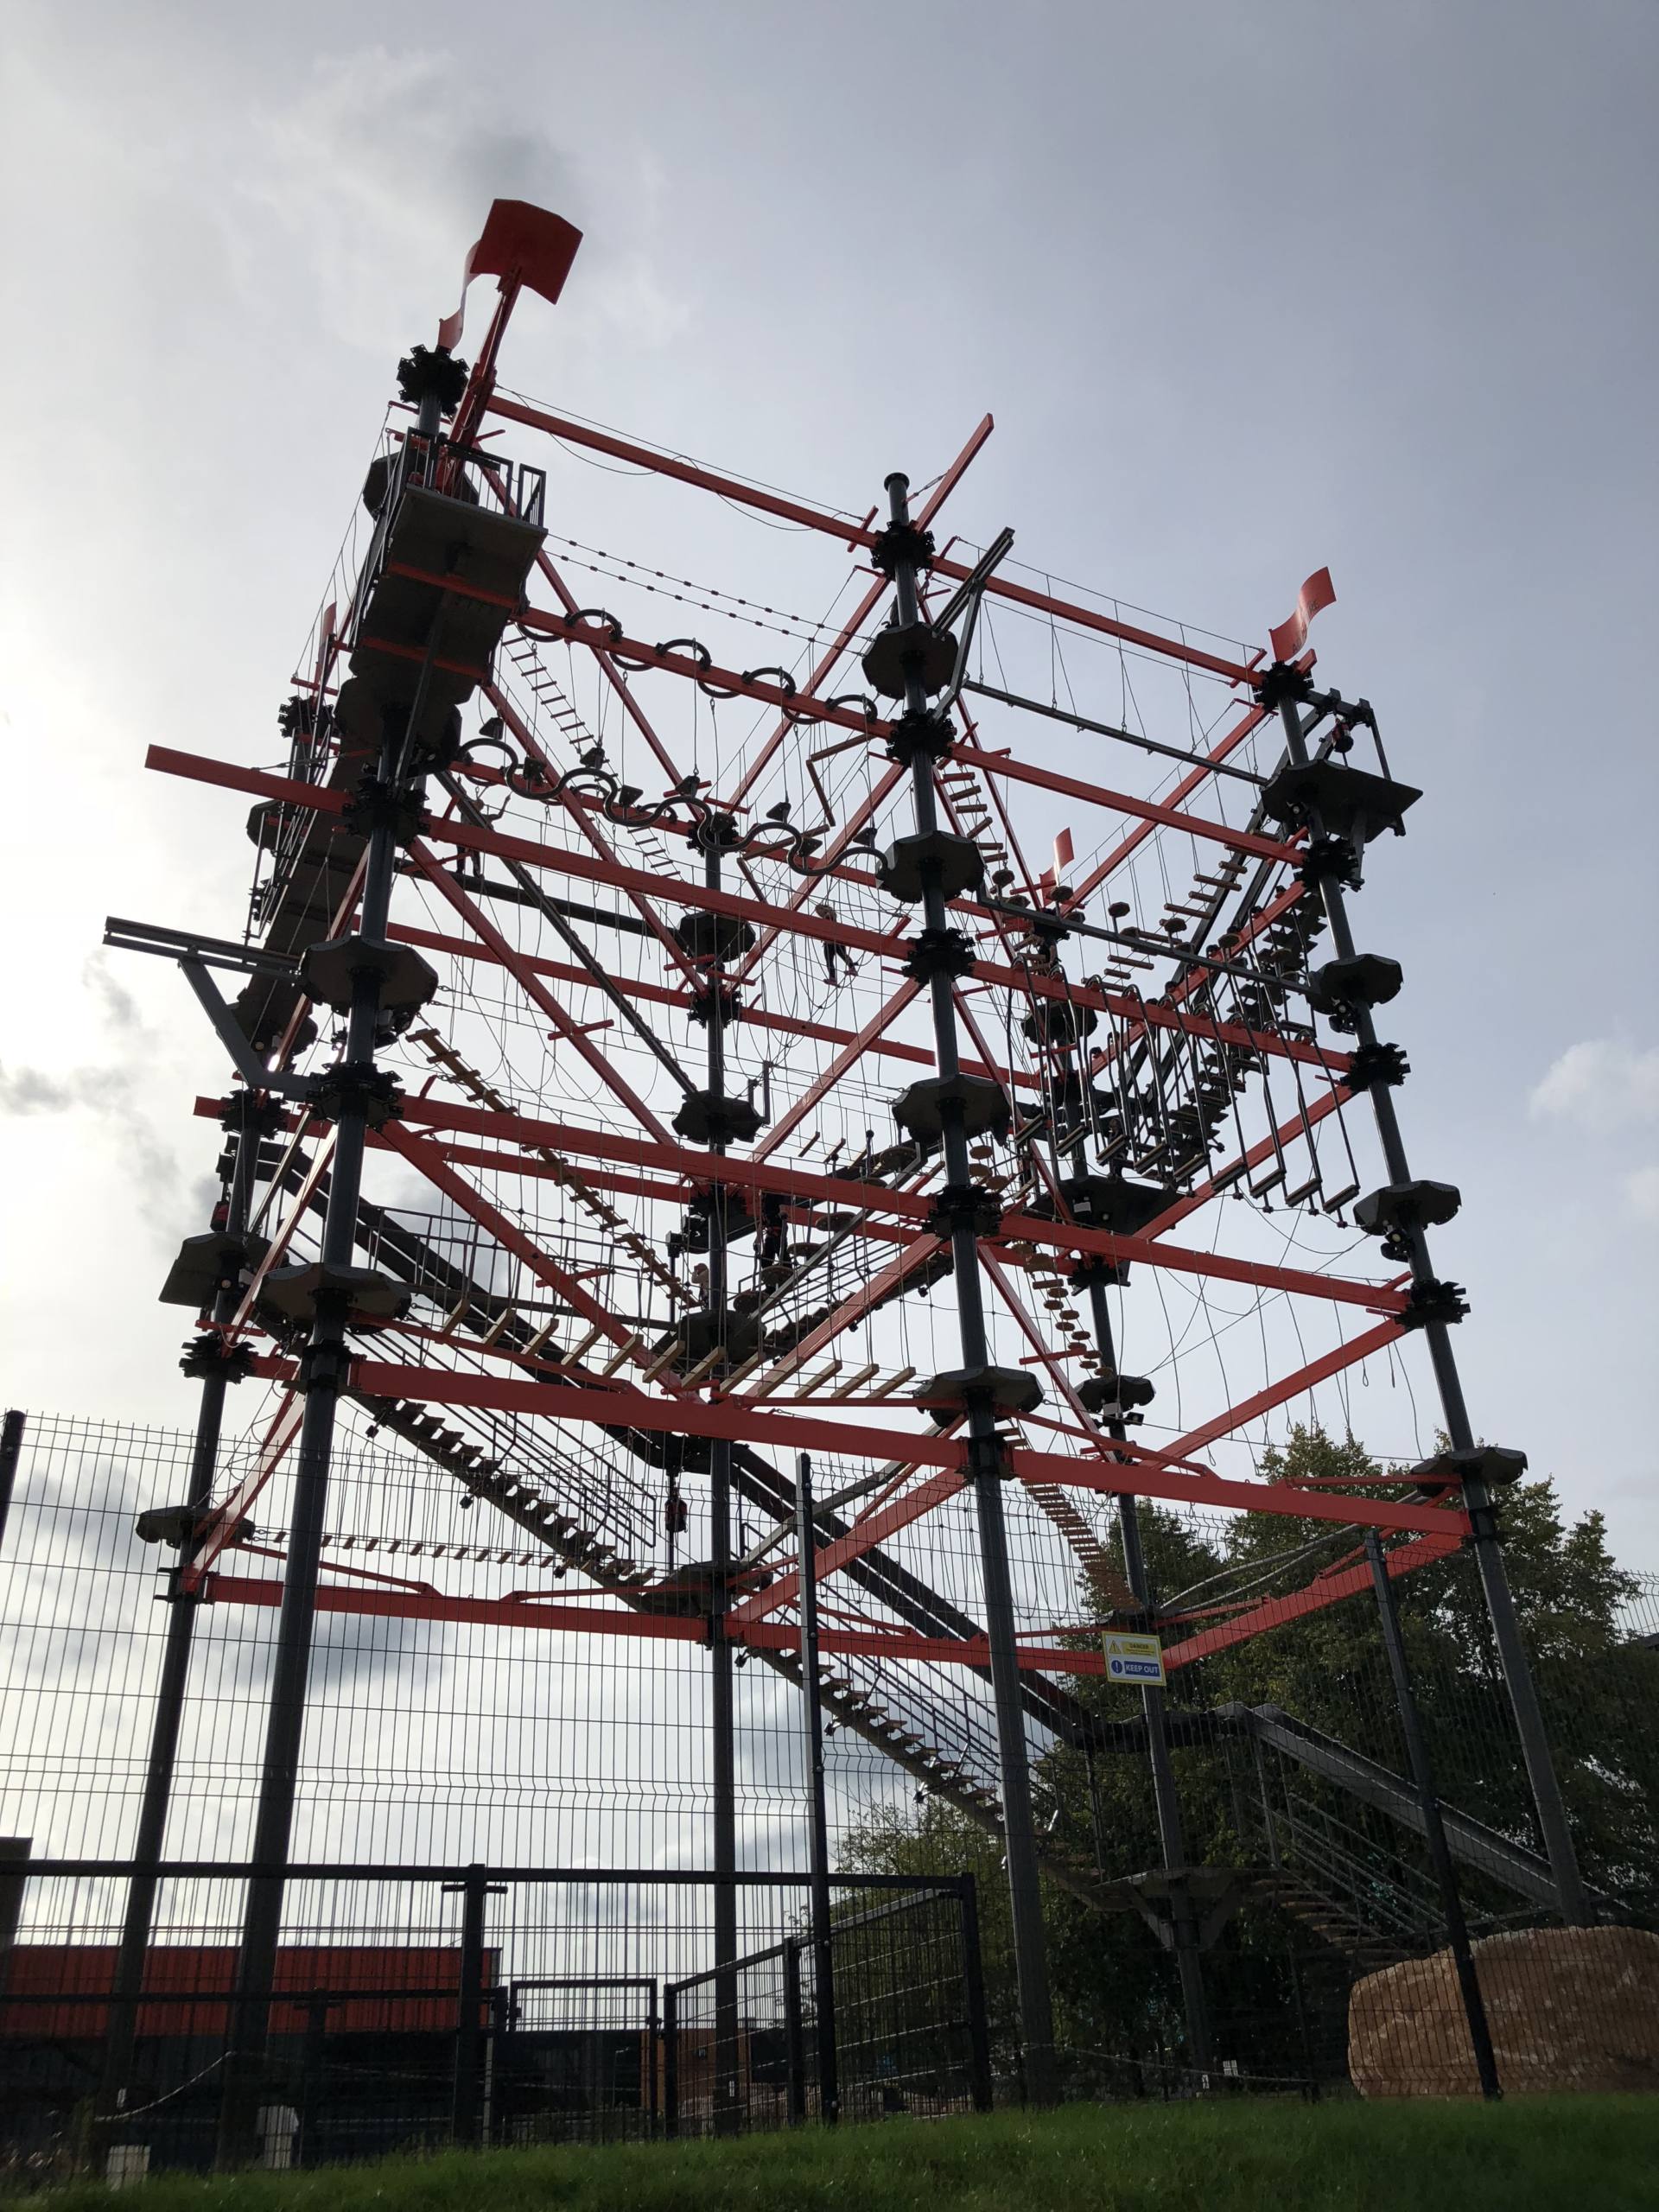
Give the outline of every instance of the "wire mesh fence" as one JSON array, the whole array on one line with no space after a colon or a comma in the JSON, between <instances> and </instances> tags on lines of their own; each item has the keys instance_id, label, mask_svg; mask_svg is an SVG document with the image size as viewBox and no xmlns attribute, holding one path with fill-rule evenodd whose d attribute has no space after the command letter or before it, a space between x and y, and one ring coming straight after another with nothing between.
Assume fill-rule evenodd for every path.
<instances>
[{"instance_id":1,"label":"wire mesh fence","mask_svg":"<svg viewBox=\"0 0 1659 2212\"><path fill-rule=\"evenodd\" d=\"M708 1650L699 1642L324 1614L314 1656L296 1851L313 1867L289 1884L263 2102L269 2157L308 2164L407 2146L774 2126L817 2116L815 1977L804 1924L804 1783L797 1660L754 1649L736 1677L740 1873L733 1952L715 1952L709 1878ZM1085 1556L1032 1501L1011 1493L1008 1522L1021 1627L1072 1622L1078 1664L1029 1676L1026 1707L1064 2088L1084 2096L1462 2093L1477 2086L1472 2046L1371 1578L1353 1527L1139 1507L1168 1681L1159 1710L1180 1834L1160 1825L1147 1700L1099 1673L1099 1627L1119 1603L1109 1507ZM128 2141L99 2130L114 1974L176 1558L137 1524L179 1495L188 1437L47 1417L29 1423L0 1556L0 1838L29 1854L2 2006L4 2139L22 2175L128 2152L162 2165L208 2162L221 2089L274 1609L231 1602L200 1605L124 2115L146 2125ZM1546 1484L1522 1484L1503 1501L1505 1552L1594 1926L1567 1929L1470 1552L1389 1554L1409 1676L1503 2088L1659 2087L1659 1585L1618 1567L1592 1516L1566 1524ZM988 1688L974 1669L833 1656L825 1662L843 2113L926 2114L1020 2095L1022 2076ZM354 1434L338 1455L331 1555L342 1581L411 1590L429 1573L480 1597L558 1583L556 1556L467 1510L442 1471ZM902 1601L943 1631L977 1604L971 1516L953 1504L868 1557L869 1580L825 1586L831 1623ZM487 1874L474 2003L463 1989L467 1867ZM982 1925L983 2010L963 1950L967 1896ZM1325 1478L1363 1478L1365 1460L1315 1440ZM233 1560L238 1575L264 1573L257 1526Z\"/></svg>"},{"instance_id":2,"label":"wire mesh fence","mask_svg":"<svg viewBox=\"0 0 1659 2212\"><path fill-rule=\"evenodd\" d=\"M739 1878L742 1957L711 1964L712 1877L602 1870L400 1869L300 1866L290 1876L256 2104L259 2163L269 2167L310 2166L448 2146L643 2139L781 2126L819 2115L813 2048L818 1996L803 1880L785 1875ZM127 2060L111 2078L121 1906L130 1867L108 1861L21 1862L7 1878L16 1921L0 1998L0 2172L47 2180L89 2164L119 2174L212 2164L234 2053L237 1942L247 1867L200 1863L164 1871ZM963 2111L989 2101L971 1878L938 1882L871 1875L838 1878L832 1896L830 1965L840 2007L842 2101L848 2113ZM730 1992L730 2029L717 2019L721 1993Z\"/></svg>"}]
</instances>

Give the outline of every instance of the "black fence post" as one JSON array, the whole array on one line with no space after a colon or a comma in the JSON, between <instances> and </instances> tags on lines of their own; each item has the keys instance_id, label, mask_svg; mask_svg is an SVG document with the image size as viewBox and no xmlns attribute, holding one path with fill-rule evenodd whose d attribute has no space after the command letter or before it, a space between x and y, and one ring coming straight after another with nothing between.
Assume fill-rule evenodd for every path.
<instances>
[{"instance_id":1,"label":"black fence post","mask_svg":"<svg viewBox=\"0 0 1659 2212\"><path fill-rule=\"evenodd\" d=\"M447 1894L459 1891L463 1900L454 2093L452 2109L452 2140L458 2145L474 2145L479 2141L481 2106L481 2018L486 1901L489 1896L505 1894L503 1885L489 1884L486 1866L477 1863L469 1866L461 1884L444 1885Z\"/></svg>"},{"instance_id":2,"label":"black fence post","mask_svg":"<svg viewBox=\"0 0 1659 2212\"><path fill-rule=\"evenodd\" d=\"M679 2050L678 1991L671 1982L664 1986L662 2002L663 2067L663 2114L664 2136L671 2140L679 2135Z\"/></svg>"},{"instance_id":3,"label":"black fence post","mask_svg":"<svg viewBox=\"0 0 1659 2212\"><path fill-rule=\"evenodd\" d=\"M797 1519L804 1745L808 1788L808 1838L814 1974L816 2050L820 2121L833 2125L839 2117L840 2098L825 1764L822 1718L816 1558L817 1540L810 1455L802 1453L797 1460Z\"/></svg>"},{"instance_id":4,"label":"black fence post","mask_svg":"<svg viewBox=\"0 0 1659 2212\"><path fill-rule=\"evenodd\" d=\"M1443 1916L1483 2096L1492 2101L1502 2094L1486 2012L1471 1951L1457 1875L1447 1840L1427 1744L1409 1675L1395 1595L1377 1530L1368 1528L1363 1540L1377 1600L1382 1633L1433 1871L1440 1893Z\"/></svg>"},{"instance_id":5,"label":"black fence post","mask_svg":"<svg viewBox=\"0 0 1659 2212\"><path fill-rule=\"evenodd\" d=\"M650 1983L645 2043L647 2076L643 2102L647 2116L647 2134L653 2140L657 2136L660 2115L659 2069L662 2044L658 1981L653 1976Z\"/></svg>"},{"instance_id":6,"label":"black fence post","mask_svg":"<svg viewBox=\"0 0 1659 2212\"><path fill-rule=\"evenodd\" d=\"M13 1408L5 1411L0 1431L0 1547L3 1542L20 1458L26 1417L22 1410Z\"/></svg>"},{"instance_id":7,"label":"black fence post","mask_svg":"<svg viewBox=\"0 0 1659 2212\"><path fill-rule=\"evenodd\" d=\"M790 2126L803 2125L807 2118L807 2105L800 1948L798 1941L786 1938L783 1948L782 1972L785 2033L786 2110Z\"/></svg>"},{"instance_id":8,"label":"black fence post","mask_svg":"<svg viewBox=\"0 0 1659 2212\"><path fill-rule=\"evenodd\" d=\"M985 1999L976 1881L972 1874L963 1874L957 1884L961 1958L968 2030L969 2087L974 2110L988 2113L993 2107L994 2092L989 2031Z\"/></svg>"}]
</instances>

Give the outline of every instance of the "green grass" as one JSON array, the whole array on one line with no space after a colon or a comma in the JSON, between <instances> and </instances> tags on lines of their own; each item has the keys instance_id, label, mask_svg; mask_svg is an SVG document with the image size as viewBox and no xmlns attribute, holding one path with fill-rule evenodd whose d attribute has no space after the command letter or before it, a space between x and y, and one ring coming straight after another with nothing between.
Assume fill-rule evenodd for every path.
<instances>
[{"instance_id":1,"label":"green grass","mask_svg":"<svg viewBox=\"0 0 1659 2212\"><path fill-rule=\"evenodd\" d=\"M1071 2107L1056 2113L888 2123L732 2141L458 2154L295 2175L207 2179L163 2177L120 2195L122 2212L1659 2212L1659 2097L1528 2098L1491 2108L1457 2103ZM111 2196L99 2186L85 2183L10 2203L43 2212L111 2212Z\"/></svg>"}]
</instances>

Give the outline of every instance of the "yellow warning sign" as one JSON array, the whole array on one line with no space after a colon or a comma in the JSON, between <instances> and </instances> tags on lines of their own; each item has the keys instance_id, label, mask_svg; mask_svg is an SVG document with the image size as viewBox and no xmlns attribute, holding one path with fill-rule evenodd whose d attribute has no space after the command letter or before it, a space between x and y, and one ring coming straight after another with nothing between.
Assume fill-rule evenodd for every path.
<instances>
[{"instance_id":1,"label":"yellow warning sign","mask_svg":"<svg viewBox=\"0 0 1659 2212\"><path fill-rule=\"evenodd\" d=\"M1155 1636L1109 1631L1102 1637L1108 1680L1128 1684L1163 1686L1166 1679L1160 1642Z\"/></svg>"}]
</instances>

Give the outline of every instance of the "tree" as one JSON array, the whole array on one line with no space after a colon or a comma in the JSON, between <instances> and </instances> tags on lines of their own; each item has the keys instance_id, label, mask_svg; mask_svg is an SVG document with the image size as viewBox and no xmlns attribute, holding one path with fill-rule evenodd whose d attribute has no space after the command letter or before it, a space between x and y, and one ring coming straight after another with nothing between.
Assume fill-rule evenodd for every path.
<instances>
[{"instance_id":1,"label":"tree","mask_svg":"<svg viewBox=\"0 0 1659 2212\"><path fill-rule=\"evenodd\" d=\"M1283 1843L1282 1807L1298 1808L1304 1836L1328 1835L1363 1907L1369 1880L1380 1909L1395 1888L1433 1904L1418 1845L1340 1792L1199 1718L1229 1704L1273 1705L1402 1773L1406 1758L1370 1587L1353 1598L1171 1672L1168 1705L1185 1740L1173 1752L1190 1865L1260 1868L1268 1853L1264 1799ZM1659 1919L1659 1752L1650 1719L1659 1687L1659 1656L1629 1641L1621 1618L1640 1585L1613 1562L1599 1514L1567 1524L1548 1480L1519 1484L1500 1503L1505 1558L1586 1878L1639 1918ZM1059 2041L1075 2057L1178 2063L1185 2037L1171 1962L1133 1911L1122 1909L1124 1878L1161 1864L1136 1691L1080 1675L1069 1686L1116 1747L1084 1751L1054 1744L1035 1759L1033 1780L1050 1856L1096 1876L1109 1910L1051 1881L1044 1904ZM1532 1809L1472 1557L1466 1549L1395 1580L1408 1660L1442 1797L1535 1848ZM1211 1623L1241 1592L1249 1602L1304 1586L1320 1569L1363 1558L1354 1528L1249 1514L1216 1526L1145 1503L1138 1510L1152 1587L1172 1646ZM1237 2052L1253 2073L1300 2074L1310 2063L1304 1965L1317 1948L1277 1905L1243 1909L1205 1962L1220 2053ZM964 1815L935 1798L913 1816L880 1813L845 1839L843 1863L886 1872L978 1876L988 2000L998 2040L1011 2045L1014 2015L1010 1928L1001 1847ZM1278 1480L1352 1483L1360 1495L1395 1495L1357 1441L1300 1427L1262 1468ZM1477 1922L1518 1909L1510 1894L1466 1879L1467 1903ZM1115 1597L1079 1576L1084 1618L1106 1618Z\"/></svg>"}]
</instances>

